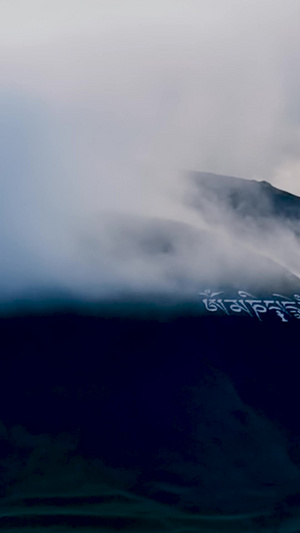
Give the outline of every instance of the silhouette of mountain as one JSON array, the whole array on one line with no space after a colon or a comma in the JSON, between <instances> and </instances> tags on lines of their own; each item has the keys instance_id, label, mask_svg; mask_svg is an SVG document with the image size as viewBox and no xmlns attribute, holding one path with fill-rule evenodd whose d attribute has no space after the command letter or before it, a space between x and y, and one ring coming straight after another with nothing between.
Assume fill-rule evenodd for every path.
<instances>
[{"instance_id":1,"label":"silhouette of mountain","mask_svg":"<svg viewBox=\"0 0 300 533\"><path fill-rule=\"evenodd\" d=\"M299 531L300 457L300 426L298 411L300 399L298 354L300 315L299 279L274 259L271 244L267 258L261 249L251 248L251 236L243 238L241 231L231 230L233 217L245 220L249 215L257 226L264 217L262 191L267 190L268 216L290 227L297 226L297 198L256 182L224 178L222 195L218 183L222 178L196 174L193 201L197 211L219 216L201 229L176 222L123 216L109 222L105 252L112 265L117 257L121 262L120 268L133 273L113 296L108 294L99 302L59 296L29 295L26 301L3 308L0 320L0 462L1 476L0 524L3 531L51 531L52 527L60 531L150 531L230 532L262 531ZM98 248L104 249L96 236L81 244L92 262L98 259ZM231 196L235 186L239 192Z\"/></svg>"},{"instance_id":2,"label":"silhouette of mountain","mask_svg":"<svg viewBox=\"0 0 300 533\"><path fill-rule=\"evenodd\" d=\"M230 238L234 237L238 239L241 245L246 246L282 265L295 275L300 277L300 198L296 196L276 188L264 181L247 180L233 177L200 172L194 172L189 176L190 189L186 201L210 227L227 234Z\"/></svg>"},{"instance_id":3,"label":"silhouette of mountain","mask_svg":"<svg viewBox=\"0 0 300 533\"><path fill-rule=\"evenodd\" d=\"M190 177L199 193L193 197L196 206L205 210L205 202L210 202L215 205L221 210L228 210L237 216L241 218L249 217L259 225L268 219L278 221L282 224L286 224L297 232L299 237L300 209L300 198L292 194L274 187L266 181L247 180L235 177L219 175L203 172L193 172Z\"/></svg>"}]
</instances>

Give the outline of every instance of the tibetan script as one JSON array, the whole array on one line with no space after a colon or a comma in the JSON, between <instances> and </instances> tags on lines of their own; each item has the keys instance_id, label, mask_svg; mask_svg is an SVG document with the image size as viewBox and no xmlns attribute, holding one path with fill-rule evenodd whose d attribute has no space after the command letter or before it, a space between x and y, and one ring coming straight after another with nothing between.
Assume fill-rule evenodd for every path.
<instances>
[{"instance_id":1,"label":"tibetan script","mask_svg":"<svg viewBox=\"0 0 300 533\"><path fill-rule=\"evenodd\" d=\"M202 302L205 307L206 311L223 313L227 315L244 314L262 321L264 317L268 313L274 313L280 318L282 322L287 322L291 319L300 319L300 294L294 294L292 298L287 297L280 294L273 293L271 299L263 299L257 298L253 295L244 291L239 290L237 298L227 298L222 297L223 292L213 292L207 289L203 292L197 294L202 297Z\"/></svg>"}]
</instances>

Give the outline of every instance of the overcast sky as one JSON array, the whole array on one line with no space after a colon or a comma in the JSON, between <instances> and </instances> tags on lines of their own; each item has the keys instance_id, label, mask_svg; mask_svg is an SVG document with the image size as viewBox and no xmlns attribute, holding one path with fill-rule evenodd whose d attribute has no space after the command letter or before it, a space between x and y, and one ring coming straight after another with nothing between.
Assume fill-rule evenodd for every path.
<instances>
[{"instance_id":1,"label":"overcast sky","mask_svg":"<svg viewBox=\"0 0 300 533\"><path fill-rule=\"evenodd\" d=\"M300 195L300 1L296 0L143 0L0 0L0 94L1 178L2 241L10 250L12 241L18 242L18 246L35 246L37 242L44 242L46 228L52 227L47 236L47 250L51 240L59 243L61 223L66 224L66 212L82 218L103 209L127 210L179 218L180 207L175 202L183 186L178 178L182 171L195 169L270 181L279 187Z\"/></svg>"},{"instance_id":2,"label":"overcast sky","mask_svg":"<svg viewBox=\"0 0 300 533\"><path fill-rule=\"evenodd\" d=\"M49 138L43 140L50 150L61 149L71 165L80 158L81 175L77 179L88 179L81 174L89 172L92 188L112 162L116 172L120 159L132 169L141 167L145 172L152 167L191 168L276 181L281 186L300 193L299 165L300 139L300 68L299 0L255 0L165 0L146 2L133 0L1 0L0 37L2 106L7 109L7 97L12 104L28 108L28 125L39 115L40 127L48 129ZM40 138L36 123L36 137Z\"/></svg>"}]
</instances>

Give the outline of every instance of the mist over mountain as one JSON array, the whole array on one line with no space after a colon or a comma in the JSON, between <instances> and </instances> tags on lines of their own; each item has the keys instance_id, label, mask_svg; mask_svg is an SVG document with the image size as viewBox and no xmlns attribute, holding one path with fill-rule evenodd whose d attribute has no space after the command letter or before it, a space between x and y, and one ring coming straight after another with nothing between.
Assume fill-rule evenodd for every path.
<instances>
[{"instance_id":1,"label":"mist over mountain","mask_svg":"<svg viewBox=\"0 0 300 533\"><path fill-rule=\"evenodd\" d=\"M272 222L284 223L289 227L294 229L295 233L299 230L300 214L300 197L276 188L266 181L250 180L204 172L193 172L190 177L195 186L194 193L197 188L199 193L195 200L195 204L200 208L205 208L206 201L216 205L222 216L222 210L228 209L235 215L241 219L251 220L256 221L258 227L263 227L263 222L271 219ZM212 215L216 215L215 211Z\"/></svg>"},{"instance_id":2,"label":"mist over mountain","mask_svg":"<svg viewBox=\"0 0 300 533\"><path fill-rule=\"evenodd\" d=\"M219 176L211 173L195 172L189 176L193 186L186 199L211 226L235 236L240 239L243 245L247 245L256 250L261 254L268 256L286 267L295 274L300 275L300 198L294 195L276 188L266 181L246 180L228 176Z\"/></svg>"},{"instance_id":3,"label":"mist over mountain","mask_svg":"<svg viewBox=\"0 0 300 533\"><path fill-rule=\"evenodd\" d=\"M187 213L175 218L137 214L129 211L103 211L95 216L72 220L62 225L60 235L55 242L52 238L47 248L37 240L31 262L33 270L27 281L22 281L24 273L17 274L16 264L4 274L1 290L3 301L11 304L15 301L42 300L50 294L63 299L67 298L95 302L105 299L131 297L144 298L166 297L175 299L195 301L199 291L207 289L220 289L284 293L288 295L299 292L299 272L300 256L299 233L299 198L265 183L198 172L193 174L187 184L183 201ZM40 251L39 262L34 258ZM24 240L20 253L26 244Z\"/></svg>"},{"instance_id":4,"label":"mist over mountain","mask_svg":"<svg viewBox=\"0 0 300 533\"><path fill-rule=\"evenodd\" d=\"M78 530L139 531L230 531L295 532L299 530L300 458L300 425L296 410L299 400L297 348L300 322L300 280L292 271L292 255L286 254L284 266L278 259L290 235L296 251L300 199L263 183L196 172L184 198L195 215L194 222L131 213L106 212L79 222L74 233L68 233L68 248L55 248L57 264L50 284L43 283L43 276L28 288L21 287L2 303L0 325L1 372L0 377L0 401L3 406L0 425L1 477L0 523L4 531L59 527L61 531Z\"/></svg>"},{"instance_id":5,"label":"mist over mountain","mask_svg":"<svg viewBox=\"0 0 300 533\"><path fill-rule=\"evenodd\" d=\"M0 14L0 530L9 533L127 532L132 533L300 533L299 327L300 323L300 75L300 0L151 0L2 0Z\"/></svg>"}]
</instances>

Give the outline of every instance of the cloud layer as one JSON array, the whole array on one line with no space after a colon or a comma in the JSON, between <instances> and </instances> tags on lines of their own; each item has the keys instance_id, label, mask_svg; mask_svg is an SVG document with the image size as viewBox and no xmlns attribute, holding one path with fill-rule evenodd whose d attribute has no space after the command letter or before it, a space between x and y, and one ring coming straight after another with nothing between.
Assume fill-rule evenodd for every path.
<instances>
[{"instance_id":1,"label":"cloud layer","mask_svg":"<svg viewBox=\"0 0 300 533\"><path fill-rule=\"evenodd\" d=\"M64 268L68 273L74 260L78 228L87 223L95 229L93 221L103 210L173 219L199 225L194 213L182 204L185 182L179 178L185 169L197 169L265 180L300 195L299 155L300 111L298 98L300 81L298 71L300 43L297 20L300 14L299 2L292 0L284 6L280 1L252 1L222 0L176 2L167 0L142 7L138 1L113 2L88 0L84 3L75 0L15 2L5 2L4 15L1 20L0 86L1 146L1 223L0 240L4 258L1 270L1 284L5 287L21 287L34 282L65 284Z\"/></svg>"}]
</instances>

